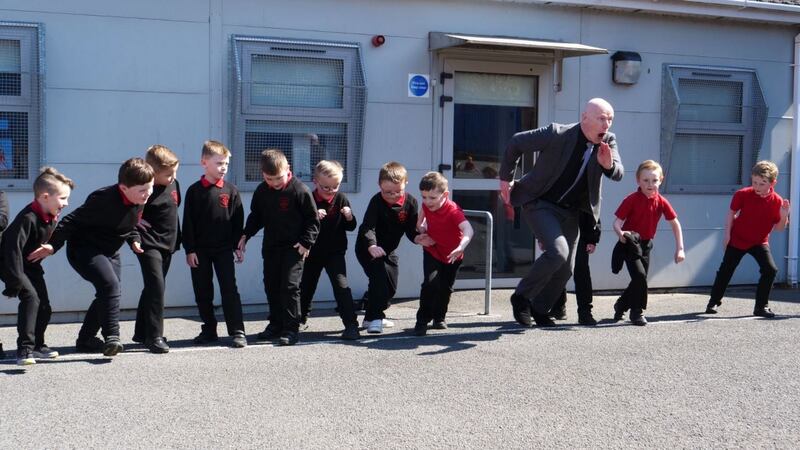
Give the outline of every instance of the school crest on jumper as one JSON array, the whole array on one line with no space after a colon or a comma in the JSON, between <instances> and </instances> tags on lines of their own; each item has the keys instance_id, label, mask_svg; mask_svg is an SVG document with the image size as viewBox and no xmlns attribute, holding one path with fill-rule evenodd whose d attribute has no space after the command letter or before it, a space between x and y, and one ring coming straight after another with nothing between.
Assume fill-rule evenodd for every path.
<instances>
[{"instance_id":1,"label":"school crest on jumper","mask_svg":"<svg viewBox=\"0 0 800 450\"><path fill-rule=\"evenodd\" d=\"M397 216L400 223L405 223L407 219L407 212L402 210L398 212Z\"/></svg>"},{"instance_id":2,"label":"school crest on jumper","mask_svg":"<svg viewBox=\"0 0 800 450\"><path fill-rule=\"evenodd\" d=\"M172 190L170 194L173 201L175 205L178 205L179 203L179 198L178 191L176 190Z\"/></svg>"},{"instance_id":3,"label":"school crest on jumper","mask_svg":"<svg viewBox=\"0 0 800 450\"><path fill-rule=\"evenodd\" d=\"M219 205L224 208L228 208L229 204L230 198L229 194L219 194L218 201L219 201Z\"/></svg>"},{"instance_id":4,"label":"school crest on jumper","mask_svg":"<svg viewBox=\"0 0 800 450\"><path fill-rule=\"evenodd\" d=\"M289 198L287 197L280 197L278 200L278 204L280 211L284 212L288 211L289 207Z\"/></svg>"}]
</instances>

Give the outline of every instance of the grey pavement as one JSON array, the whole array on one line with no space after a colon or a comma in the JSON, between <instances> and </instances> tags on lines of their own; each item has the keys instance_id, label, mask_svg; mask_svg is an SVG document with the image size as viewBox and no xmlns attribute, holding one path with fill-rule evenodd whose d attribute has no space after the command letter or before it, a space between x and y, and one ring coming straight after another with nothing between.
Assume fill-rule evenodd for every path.
<instances>
[{"instance_id":1,"label":"grey pavement","mask_svg":"<svg viewBox=\"0 0 800 450\"><path fill-rule=\"evenodd\" d=\"M718 316L705 316L706 290L690 290L650 294L647 327L610 322L615 295L595 295L595 316L603 320L599 327L577 327L574 297L568 298L569 318L556 329L522 329L512 322L507 289L493 292L493 315L483 315L483 291L455 292L448 317L450 328L421 338L411 336L417 300L398 301L386 312L397 324L382 335L347 344L337 338L342 326L332 310L318 311L296 347L279 347L253 340L266 324L264 314L251 315L246 323L251 346L233 350L223 338L218 346L196 347L190 342L200 329L196 317L168 318L165 327L173 351L166 355L153 355L131 341L133 322L121 323L126 352L113 358L72 352L78 323L53 324L48 331L48 343L62 352L61 358L21 369L10 359L0 362L0 448L502 448L764 447L797 448L800 442L800 369L800 290L775 290L770 306L780 315L775 319L752 318L753 288L731 288ZM15 347L16 329L0 327L0 336L9 357Z\"/></svg>"}]
</instances>

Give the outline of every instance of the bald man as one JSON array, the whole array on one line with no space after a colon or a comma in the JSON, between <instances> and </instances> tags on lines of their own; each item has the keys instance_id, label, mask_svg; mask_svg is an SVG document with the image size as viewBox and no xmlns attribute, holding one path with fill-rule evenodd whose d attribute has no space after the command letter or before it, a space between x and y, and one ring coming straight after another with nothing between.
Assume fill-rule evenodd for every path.
<instances>
[{"instance_id":1,"label":"bald man","mask_svg":"<svg viewBox=\"0 0 800 450\"><path fill-rule=\"evenodd\" d=\"M499 173L501 197L505 203L522 208L522 215L544 248L540 257L535 260L529 272L520 282L511 298L515 318L522 326L531 326L532 320L539 326L549 327L557 325L548 314L571 276L578 233L578 218L581 210L591 214L599 221L602 175L618 182L623 177L624 169L620 159L614 134L609 132L614 116L614 109L605 99L595 98L587 101L579 123L565 125L554 123L548 126L515 134L507 146ZM513 182L514 169L521 156L538 152L535 166L517 182Z\"/></svg>"}]
</instances>

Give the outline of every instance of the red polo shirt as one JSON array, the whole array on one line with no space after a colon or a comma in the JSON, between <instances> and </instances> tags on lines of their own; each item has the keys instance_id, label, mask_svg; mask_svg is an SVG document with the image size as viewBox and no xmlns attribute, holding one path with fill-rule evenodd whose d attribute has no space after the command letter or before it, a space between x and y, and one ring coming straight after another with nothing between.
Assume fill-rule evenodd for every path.
<instances>
[{"instance_id":1,"label":"red polo shirt","mask_svg":"<svg viewBox=\"0 0 800 450\"><path fill-rule=\"evenodd\" d=\"M441 208L431 212L423 203L422 208L424 212L427 223L427 234L437 243L432 246L424 247L425 251L438 260L445 263L449 263L448 256L459 244L464 233L460 230L459 225L466 220L462 210L456 203L449 199L447 199ZM458 259L463 259L463 255Z\"/></svg>"},{"instance_id":2,"label":"red polo shirt","mask_svg":"<svg viewBox=\"0 0 800 450\"><path fill-rule=\"evenodd\" d=\"M643 240L649 240L655 237L658 222L662 215L668 221L673 220L678 216L668 201L659 192L650 199L637 188L637 191L627 196L620 205L615 213L616 217L625 221L622 227L622 231L634 231L638 233Z\"/></svg>"},{"instance_id":3,"label":"red polo shirt","mask_svg":"<svg viewBox=\"0 0 800 450\"><path fill-rule=\"evenodd\" d=\"M737 191L731 200L730 209L740 214L733 221L729 245L740 250L746 250L757 245L768 244L769 235L775 224L780 221L780 210L783 200L772 188L766 197L762 197L755 193L752 187L747 187Z\"/></svg>"}]
</instances>

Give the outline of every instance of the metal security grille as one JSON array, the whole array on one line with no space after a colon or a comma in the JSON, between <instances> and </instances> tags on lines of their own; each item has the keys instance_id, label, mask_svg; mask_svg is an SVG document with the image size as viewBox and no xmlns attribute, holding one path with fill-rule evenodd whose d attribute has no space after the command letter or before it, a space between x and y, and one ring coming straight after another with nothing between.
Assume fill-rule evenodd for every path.
<instances>
[{"instance_id":1,"label":"metal security grille","mask_svg":"<svg viewBox=\"0 0 800 450\"><path fill-rule=\"evenodd\" d=\"M749 182L750 167L757 161L763 138L767 115L767 110L756 72L750 69L665 65L662 94L662 119L661 150L662 160L666 173L666 190L672 192L697 193L721 193L734 191Z\"/></svg>"},{"instance_id":2,"label":"metal security grille","mask_svg":"<svg viewBox=\"0 0 800 450\"><path fill-rule=\"evenodd\" d=\"M0 22L0 189L29 189L31 181L37 174L42 154L42 140L41 136L42 124L41 98L42 92L41 56L42 38L39 26L35 24Z\"/></svg>"},{"instance_id":3,"label":"metal security grille","mask_svg":"<svg viewBox=\"0 0 800 450\"><path fill-rule=\"evenodd\" d=\"M358 189L366 97L366 88L359 46L355 44L317 41L295 41L282 39L233 36L233 62L235 70L234 93L233 141L234 161L237 161L238 184L245 189L254 188L262 179L259 162L261 152L266 149L276 148L284 152L291 165L293 175L304 181L311 181L315 165L322 159L338 160L344 168L342 190L352 192Z\"/></svg>"}]
</instances>

